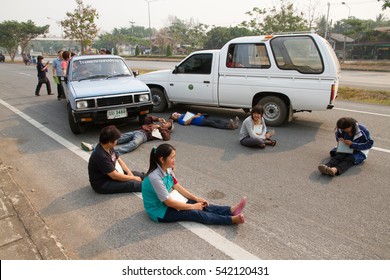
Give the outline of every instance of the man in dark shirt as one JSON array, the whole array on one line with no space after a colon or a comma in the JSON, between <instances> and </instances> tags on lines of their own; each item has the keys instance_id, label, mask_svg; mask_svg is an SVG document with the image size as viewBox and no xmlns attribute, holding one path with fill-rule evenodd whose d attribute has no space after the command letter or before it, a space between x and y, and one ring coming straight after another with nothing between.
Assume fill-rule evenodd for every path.
<instances>
[{"instance_id":1,"label":"man in dark shirt","mask_svg":"<svg viewBox=\"0 0 390 280\"><path fill-rule=\"evenodd\" d=\"M145 176L143 172L131 171L120 157L118 153L113 149L121 135L120 131L113 125L104 127L101 132L99 138L99 143L94 150L89 160L88 167L89 180L92 187L97 193L105 194L131 192L140 192L142 187L142 181Z\"/></svg>"},{"instance_id":2,"label":"man in dark shirt","mask_svg":"<svg viewBox=\"0 0 390 280\"><path fill-rule=\"evenodd\" d=\"M47 93L48 95L52 95L50 83L46 75L47 69L49 65L49 62L48 62L44 65L41 61L45 58L42 56L38 56L38 62L36 68L37 68L38 84L35 91L35 95L37 96L41 95L39 94L42 84L45 83L46 85Z\"/></svg>"}]
</instances>

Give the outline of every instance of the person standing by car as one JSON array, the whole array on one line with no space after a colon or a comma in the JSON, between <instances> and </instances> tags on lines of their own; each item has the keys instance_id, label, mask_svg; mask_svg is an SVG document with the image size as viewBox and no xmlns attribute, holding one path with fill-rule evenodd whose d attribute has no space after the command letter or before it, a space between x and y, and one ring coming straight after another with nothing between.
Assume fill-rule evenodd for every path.
<instances>
[{"instance_id":1,"label":"person standing by car","mask_svg":"<svg viewBox=\"0 0 390 280\"><path fill-rule=\"evenodd\" d=\"M70 52L68 51L63 51L62 54L62 59L63 59L61 63L62 71L62 76L65 77L67 76L68 60L69 62L70 56Z\"/></svg>"},{"instance_id":2,"label":"person standing by car","mask_svg":"<svg viewBox=\"0 0 390 280\"><path fill-rule=\"evenodd\" d=\"M48 95L52 95L51 89L50 82L46 75L47 70L49 66L49 62L48 61L45 65L41 62L43 61L44 57L39 55L38 58L37 67L36 65L38 80L38 84L36 88L35 93L36 96L40 96L40 94L39 94L42 84L45 83L46 85L47 93Z\"/></svg>"},{"instance_id":3,"label":"person standing by car","mask_svg":"<svg viewBox=\"0 0 390 280\"><path fill-rule=\"evenodd\" d=\"M119 130L114 125L110 125L103 128L100 133L99 139L99 143L91 155L88 164L88 171L90 183L95 192L103 194L123 193L130 192L140 192L142 187L142 181L144 177L144 173L130 170L114 149L121 134Z\"/></svg>"},{"instance_id":4,"label":"person standing by car","mask_svg":"<svg viewBox=\"0 0 390 280\"><path fill-rule=\"evenodd\" d=\"M57 85L57 96L58 100L62 99L65 95L64 93L64 89L61 82L61 77L63 73L62 68L62 50L59 50L58 52L58 56L53 60L52 65L53 78L55 82Z\"/></svg>"}]
</instances>

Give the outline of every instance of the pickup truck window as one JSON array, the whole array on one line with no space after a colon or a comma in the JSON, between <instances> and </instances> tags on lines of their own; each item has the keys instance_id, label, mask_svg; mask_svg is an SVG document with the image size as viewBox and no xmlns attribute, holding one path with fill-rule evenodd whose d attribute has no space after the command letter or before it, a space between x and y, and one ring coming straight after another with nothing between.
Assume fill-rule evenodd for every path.
<instances>
[{"instance_id":1,"label":"pickup truck window","mask_svg":"<svg viewBox=\"0 0 390 280\"><path fill-rule=\"evenodd\" d=\"M176 68L175 73L180 74L210 74L211 72L212 60L212 54L196 54L191 56L183 62Z\"/></svg>"},{"instance_id":2,"label":"pickup truck window","mask_svg":"<svg viewBox=\"0 0 390 280\"><path fill-rule=\"evenodd\" d=\"M246 43L244 44L232 44L229 46L228 53L226 61L226 66L229 68L270 68L270 62L266 47L264 44L258 44Z\"/></svg>"},{"instance_id":3,"label":"pickup truck window","mask_svg":"<svg viewBox=\"0 0 390 280\"><path fill-rule=\"evenodd\" d=\"M277 66L283 70L296 70L301 73L306 74L321 74L324 69L322 58L318 49L314 41L310 36L292 37L277 37L271 40L271 48L274 54Z\"/></svg>"}]
</instances>

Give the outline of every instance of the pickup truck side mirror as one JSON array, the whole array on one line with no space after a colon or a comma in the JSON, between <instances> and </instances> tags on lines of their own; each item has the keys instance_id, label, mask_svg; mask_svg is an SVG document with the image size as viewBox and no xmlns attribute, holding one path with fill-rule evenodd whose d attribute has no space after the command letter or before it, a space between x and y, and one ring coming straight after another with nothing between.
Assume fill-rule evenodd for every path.
<instances>
[{"instance_id":1,"label":"pickup truck side mirror","mask_svg":"<svg viewBox=\"0 0 390 280\"><path fill-rule=\"evenodd\" d=\"M139 75L139 70L136 70L132 71L132 72L135 78L136 77Z\"/></svg>"},{"instance_id":2,"label":"pickup truck side mirror","mask_svg":"<svg viewBox=\"0 0 390 280\"><path fill-rule=\"evenodd\" d=\"M178 66L176 65L174 70L173 73L173 74L177 74L179 71Z\"/></svg>"}]
</instances>

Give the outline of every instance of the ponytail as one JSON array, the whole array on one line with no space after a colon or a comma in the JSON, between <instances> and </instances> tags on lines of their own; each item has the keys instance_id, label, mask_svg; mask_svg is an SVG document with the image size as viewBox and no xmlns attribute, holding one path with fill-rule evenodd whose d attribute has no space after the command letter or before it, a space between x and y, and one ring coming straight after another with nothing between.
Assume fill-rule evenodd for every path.
<instances>
[{"instance_id":1,"label":"ponytail","mask_svg":"<svg viewBox=\"0 0 390 280\"><path fill-rule=\"evenodd\" d=\"M161 162L159 162L160 157L161 158L165 159L169 157L169 156L175 148L172 145L168 144L162 144L157 147L153 147L150 154L150 163L149 168L146 174L146 176L147 176L156 169L157 169L158 165L161 165Z\"/></svg>"}]
</instances>

